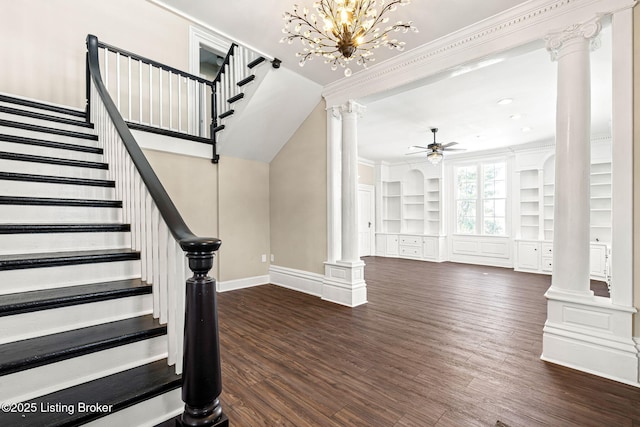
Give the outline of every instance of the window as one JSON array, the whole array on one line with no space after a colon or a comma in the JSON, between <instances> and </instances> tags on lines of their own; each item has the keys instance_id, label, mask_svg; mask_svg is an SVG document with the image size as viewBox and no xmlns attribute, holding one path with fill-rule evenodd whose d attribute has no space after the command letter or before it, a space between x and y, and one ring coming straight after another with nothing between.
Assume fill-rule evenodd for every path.
<instances>
[{"instance_id":1,"label":"window","mask_svg":"<svg viewBox=\"0 0 640 427\"><path fill-rule=\"evenodd\" d=\"M506 164L501 162L470 165L457 167L455 171L456 201L456 232L462 234L477 234L499 236L506 236Z\"/></svg>"}]
</instances>

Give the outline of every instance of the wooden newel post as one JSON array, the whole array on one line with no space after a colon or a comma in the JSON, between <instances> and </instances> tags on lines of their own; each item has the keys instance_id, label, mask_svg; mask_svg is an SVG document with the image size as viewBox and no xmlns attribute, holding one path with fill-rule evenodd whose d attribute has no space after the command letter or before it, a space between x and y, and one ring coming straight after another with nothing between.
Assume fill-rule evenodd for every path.
<instances>
[{"instance_id":1,"label":"wooden newel post","mask_svg":"<svg viewBox=\"0 0 640 427\"><path fill-rule=\"evenodd\" d=\"M217 239L208 239L200 244L181 244L187 252L190 268L194 274L186 283L186 291L185 334L184 341L182 398L185 403L185 408L180 420L182 426L228 426L228 418L223 414L219 399L222 389L216 294L216 280L207 275L213 265L214 253L220 246L221 242Z\"/></svg>"}]
</instances>

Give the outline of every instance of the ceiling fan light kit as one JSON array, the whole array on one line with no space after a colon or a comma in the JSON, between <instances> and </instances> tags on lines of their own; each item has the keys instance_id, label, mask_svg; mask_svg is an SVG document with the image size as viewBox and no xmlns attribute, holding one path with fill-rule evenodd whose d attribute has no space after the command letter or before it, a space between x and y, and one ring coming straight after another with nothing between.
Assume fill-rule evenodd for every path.
<instances>
[{"instance_id":1,"label":"ceiling fan light kit","mask_svg":"<svg viewBox=\"0 0 640 427\"><path fill-rule=\"evenodd\" d=\"M407 153L405 155L410 155L422 153L427 152L427 158L433 165L437 165L444 157L443 153L445 150L452 151L466 151L462 149L449 148L459 143L455 142L450 142L445 144L441 144L436 142L436 134L439 128L431 128L431 132L433 133L433 143L432 143L425 147L423 146L413 146L409 148L412 149L416 148L423 150Z\"/></svg>"},{"instance_id":2,"label":"ceiling fan light kit","mask_svg":"<svg viewBox=\"0 0 640 427\"><path fill-rule=\"evenodd\" d=\"M356 64L366 68L368 63L374 61L373 51L381 46L386 46L391 49L404 50L405 42L390 37L388 33L401 31L405 34L409 31L418 32L412 21L405 23L398 21L394 24L383 26L390 20L385 14L395 11L398 5L405 6L412 0L392 0L388 2L384 0L322 0L314 2L312 10L294 4L293 12L284 12L285 25L282 31L287 35L280 40L281 44L285 42L290 44L297 39L306 47L295 55L300 58L298 65L302 66L315 56L324 58L324 62L330 65L333 71L340 67L345 68L344 75L349 77L353 72L348 66L354 59Z\"/></svg>"}]
</instances>

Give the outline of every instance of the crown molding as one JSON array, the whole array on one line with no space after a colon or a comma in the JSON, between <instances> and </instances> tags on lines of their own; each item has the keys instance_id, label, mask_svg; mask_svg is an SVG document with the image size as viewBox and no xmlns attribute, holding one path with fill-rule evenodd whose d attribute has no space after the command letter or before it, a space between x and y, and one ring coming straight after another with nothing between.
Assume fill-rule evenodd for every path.
<instances>
[{"instance_id":1,"label":"crown molding","mask_svg":"<svg viewBox=\"0 0 640 427\"><path fill-rule=\"evenodd\" d=\"M349 99L357 100L413 84L442 73L455 66L536 42L543 46L544 38L549 34L586 21L596 16L606 16L633 7L636 0L531 0L429 43L408 51L353 75L325 86L323 94L328 106L344 104Z\"/></svg>"}]
</instances>

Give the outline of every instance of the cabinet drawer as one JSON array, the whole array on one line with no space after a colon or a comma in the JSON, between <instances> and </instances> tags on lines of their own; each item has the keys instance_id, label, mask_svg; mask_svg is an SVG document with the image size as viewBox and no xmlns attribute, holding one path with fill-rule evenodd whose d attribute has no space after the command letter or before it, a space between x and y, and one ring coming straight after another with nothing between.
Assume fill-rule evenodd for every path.
<instances>
[{"instance_id":1,"label":"cabinet drawer","mask_svg":"<svg viewBox=\"0 0 640 427\"><path fill-rule=\"evenodd\" d=\"M552 257L544 256L541 261L541 269L546 272L551 272L552 270L553 263L553 259Z\"/></svg>"},{"instance_id":2,"label":"cabinet drawer","mask_svg":"<svg viewBox=\"0 0 640 427\"><path fill-rule=\"evenodd\" d=\"M553 252L553 244L551 243L543 243L542 246L541 251L542 249L542 256L552 256Z\"/></svg>"},{"instance_id":3,"label":"cabinet drawer","mask_svg":"<svg viewBox=\"0 0 640 427\"><path fill-rule=\"evenodd\" d=\"M403 256L415 258L422 258L422 248L419 246L400 246L400 256Z\"/></svg>"},{"instance_id":4,"label":"cabinet drawer","mask_svg":"<svg viewBox=\"0 0 640 427\"><path fill-rule=\"evenodd\" d=\"M400 245L404 245L419 246L423 243L421 237L413 236L400 236Z\"/></svg>"}]
</instances>

